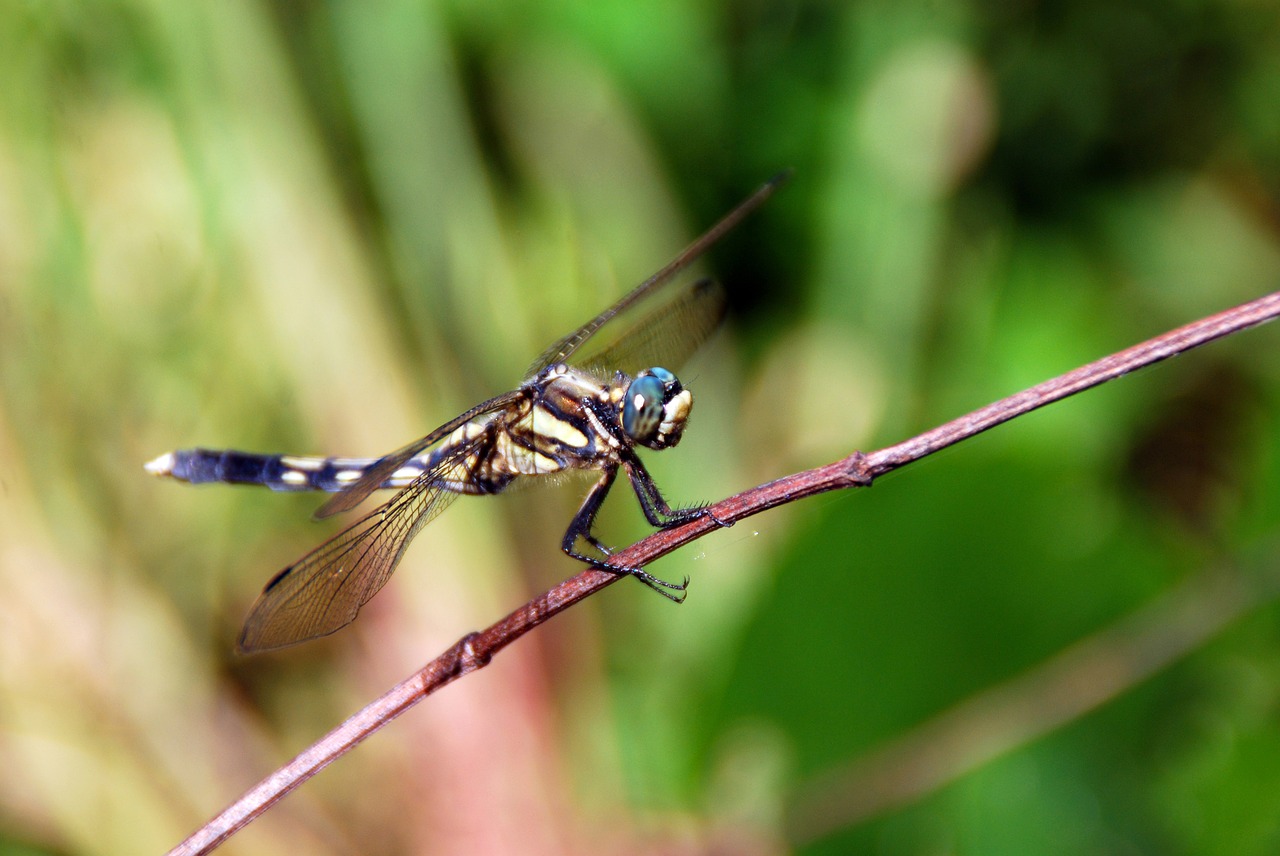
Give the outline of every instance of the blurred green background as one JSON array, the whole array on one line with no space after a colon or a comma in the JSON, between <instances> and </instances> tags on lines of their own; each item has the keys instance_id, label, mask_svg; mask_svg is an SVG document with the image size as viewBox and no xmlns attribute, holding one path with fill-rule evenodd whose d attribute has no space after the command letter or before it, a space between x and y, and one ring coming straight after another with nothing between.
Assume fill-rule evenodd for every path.
<instances>
[{"instance_id":1,"label":"blurred green background","mask_svg":"<svg viewBox=\"0 0 1280 856\"><path fill-rule=\"evenodd\" d=\"M734 304L729 327L681 373L698 406L681 448L646 458L673 501L714 500L776 476L897 441L1098 356L1274 289L1280 281L1280 13L1270 0L815 2L16 2L0 15L0 854L162 852L337 722L452 643L578 570L557 545L584 485L574 483L459 503L412 546L396 578L342 634L278 654L237 659L232 644L245 611L268 577L335 529L309 522L317 498L153 481L140 465L165 450L195 446L371 456L398 447L484 397L511 387L541 347L608 304L781 167L796 178L710 257ZM226 853L1266 854L1280 851L1280 554L1280 328L1260 328L1031 415L857 492L790 505L715 534L653 566L662 577L694 579L680 609L626 581L557 619L361 745L224 847ZM646 532L633 500L619 490L597 531L619 545Z\"/></svg>"}]
</instances>

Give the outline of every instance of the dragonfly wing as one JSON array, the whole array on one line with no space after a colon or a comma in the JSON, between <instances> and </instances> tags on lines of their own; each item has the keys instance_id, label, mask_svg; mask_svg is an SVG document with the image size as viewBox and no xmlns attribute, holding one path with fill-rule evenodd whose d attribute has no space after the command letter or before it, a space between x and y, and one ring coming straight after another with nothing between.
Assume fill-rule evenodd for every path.
<instances>
[{"instance_id":1,"label":"dragonfly wing","mask_svg":"<svg viewBox=\"0 0 1280 856\"><path fill-rule=\"evenodd\" d=\"M353 509L407 462L426 449L444 439L459 427L477 417L509 405L527 396L527 392L521 388L488 400L467 411L423 437L382 458L349 486L332 496L313 514L316 519L322 519Z\"/></svg>"},{"instance_id":2,"label":"dragonfly wing","mask_svg":"<svg viewBox=\"0 0 1280 856\"><path fill-rule=\"evenodd\" d=\"M723 288L715 280L703 279L691 284L675 298L641 319L600 352L583 356L582 365L600 376L608 377L616 370L621 370L633 376L642 370L657 366L677 371L720 325L726 313L727 299Z\"/></svg>"},{"instance_id":3,"label":"dragonfly wing","mask_svg":"<svg viewBox=\"0 0 1280 856\"><path fill-rule=\"evenodd\" d=\"M245 653L283 647L329 634L353 622L360 608L389 580L410 540L459 495L446 489L444 476L467 464L467 460L484 441L483 435L470 442L459 444L386 503L279 573L268 583L250 611L237 645Z\"/></svg>"},{"instance_id":4,"label":"dragonfly wing","mask_svg":"<svg viewBox=\"0 0 1280 856\"><path fill-rule=\"evenodd\" d=\"M565 361L582 347L607 323L662 287L697 259L772 195L791 175L785 171L764 184L705 233L690 244L665 266L640 284L614 304L581 327L551 345L530 367L528 377L549 365Z\"/></svg>"}]
</instances>

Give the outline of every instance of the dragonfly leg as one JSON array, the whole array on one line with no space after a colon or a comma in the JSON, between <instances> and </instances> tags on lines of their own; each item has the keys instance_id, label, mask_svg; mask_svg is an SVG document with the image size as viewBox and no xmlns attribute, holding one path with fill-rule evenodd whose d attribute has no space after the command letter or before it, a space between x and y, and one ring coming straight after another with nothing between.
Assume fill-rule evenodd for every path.
<instances>
[{"instance_id":1,"label":"dragonfly leg","mask_svg":"<svg viewBox=\"0 0 1280 856\"><path fill-rule=\"evenodd\" d=\"M707 505L699 504L681 508L673 508L663 498L655 482L638 457L633 455L623 458L629 479L649 523L657 528L668 528L707 516L720 527L725 528L732 524L721 520L711 513Z\"/></svg>"},{"instance_id":2,"label":"dragonfly leg","mask_svg":"<svg viewBox=\"0 0 1280 856\"><path fill-rule=\"evenodd\" d=\"M590 532L581 533L582 538L606 556L611 556L613 552L611 548L601 542Z\"/></svg>"},{"instance_id":3,"label":"dragonfly leg","mask_svg":"<svg viewBox=\"0 0 1280 856\"><path fill-rule=\"evenodd\" d=\"M682 592L686 589L689 582L687 576L682 583L678 584L663 580L646 572L639 568L618 565L605 561L605 562L570 551L566 551L569 555L589 563L598 568L637 577L642 582L665 596L670 597L667 590ZM614 553L611 548L601 542L590 532L581 533L581 537L606 556L610 556ZM671 598L679 602L684 600L682 595L680 598Z\"/></svg>"},{"instance_id":4,"label":"dragonfly leg","mask_svg":"<svg viewBox=\"0 0 1280 856\"><path fill-rule=\"evenodd\" d=\"M605 470L601 478L590 490L566 531L562 543L562 550L568 555L599 569L622 575L633 576L658 593L677 603L682 602L689 582L687 576L682 583L673 583L657 577L638 567L616 564L607 560L583 554L576 549L576 543L580 537L607 557L613 553L590 532L596 516L616 476L616 466Z\"/></svg>"}]
</instances>

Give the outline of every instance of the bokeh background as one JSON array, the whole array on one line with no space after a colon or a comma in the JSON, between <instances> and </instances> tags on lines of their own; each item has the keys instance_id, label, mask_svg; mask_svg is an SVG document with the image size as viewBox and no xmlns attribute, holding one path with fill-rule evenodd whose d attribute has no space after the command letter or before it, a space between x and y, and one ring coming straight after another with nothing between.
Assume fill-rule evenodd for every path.
<instances>
[{"instance_id":1,"label":"bokeh background","mask_svg":"<svg viewBox=\"0 0 1280 856\"><path fill-rule=\"evenodd\" d=\"M396 578L342 634L277 654L239 659L232 651L239 622L264 581L335 529L310 522L317 498L152 480L140 465L168 449L195 446L372 456L399 446L484 397L511 387L541 348L640 280L771 174L794 166L794 180L709 258L734 303L728 328L681 373L698 404L682 447L647 459L672 500L716 499L771 478L896 441L1101 355L1276 288L1280 280L1280 11L1270 0L656 2L10 2L0 23L0 854L160 853L357 708L449 645L578 570L557 548L582 483L458 503L412 546ZM1280 329L1262 327L1019 420L856 493L795 503L710 536L652 568L694 582L682 608L625 581L559 618L373 737L226 845L224 853L1262 854L1280 850L1280 435ZM646 531L633 501L620 489L600 523L603 538L622 545Z\"/></svg>"}]
</instances>

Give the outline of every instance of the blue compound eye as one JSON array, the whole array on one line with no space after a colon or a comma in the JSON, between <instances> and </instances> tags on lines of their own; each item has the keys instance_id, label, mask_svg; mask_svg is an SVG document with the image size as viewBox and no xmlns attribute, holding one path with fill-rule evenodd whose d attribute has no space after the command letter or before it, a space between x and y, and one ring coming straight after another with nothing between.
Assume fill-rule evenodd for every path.
<instances>
[{"instance_id":1,"label":"blue compound eye","mask_svg":"<svg viewBox=\"0 0 1280 856\"><path fill-rule=\"evenodd\" d=\"M651 441L657 434L662 421L665 389L664 381L656 374L661 371L673 381L675 376L663 369L656 369L638 377L627 387L622 415L622 426L625 433L636 442L644 445Z\"/></svg>"}]
</instances>

